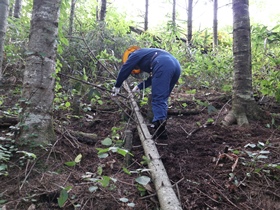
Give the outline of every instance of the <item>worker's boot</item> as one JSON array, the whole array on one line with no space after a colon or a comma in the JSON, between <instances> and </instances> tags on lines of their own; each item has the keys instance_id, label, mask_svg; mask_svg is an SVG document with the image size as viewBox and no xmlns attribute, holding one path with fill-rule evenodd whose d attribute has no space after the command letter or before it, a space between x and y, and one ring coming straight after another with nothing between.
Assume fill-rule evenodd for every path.
<instances>
[{"instance_id":1,"label":"worker's boot","mask_svg":"<svg viewBox=\"0 0 280 210\"><path fill-rule=\"evenodd\" d=\"M168 138L166 128L166 120L159 120L153 123L154 125L155 133L154 131L153 138L156 139L166 139Z\"/></svg>"}]
</instances>

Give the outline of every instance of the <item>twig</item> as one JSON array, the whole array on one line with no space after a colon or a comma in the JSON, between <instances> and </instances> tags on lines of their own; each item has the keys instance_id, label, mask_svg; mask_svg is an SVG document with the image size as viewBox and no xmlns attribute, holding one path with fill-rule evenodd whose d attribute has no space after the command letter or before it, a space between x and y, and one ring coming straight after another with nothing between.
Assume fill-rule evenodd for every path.
<instances>
[{"instance_id":1,"label":"twig","mask_svg":"<svg viewBox=\"0 0 280 210\"><path fill-rule=\"evenodd\" d=\"M112 91L107 89L91 83L77 78L73 77L69 75L66 75L62 73L56 73L59 75L70 78L71 79L75 80L80 82L91 86L99 89L103 91L109 92L110 93L115 93ZM123 95L118 93L117 95L122 97L126 99L127 99L127 97Z\"/></svg>"},{"instance_id":2,"label":"twig","mask_svg":"<svg viewBox=\"0 0 280 210\"><path fill-rule=\"evenodd\" d=\"M178 200L181 201L180 195L180 191L178 185L180 182L184 180L184 177L182 178L177 182L175 184L177 190Z\"/></svg>"},{"instance_id":3,"label":"twig","mask_svg":"<svg viewBox=\"0 0 280 210\"><path fill-rule=\"evenodd\" d=\"M181 124L180 126L181 128L185 133L189 135L189 131L188 133L182 126Z\"/></svg>"},{"instance_id":4,"label":"twig","mask_svg":"<svg viewBox=\"0 0 280 210\"><path fill-rule=\"evenodd\" d=\"M203 124L203 125L195 129L188 134L186 138L188 138L192 135L200 130L200 129L208 127L207 126L207 124Z\"/></svg>"},{"instance_id":5,"label":"twig","mask_svg":"<svg viewBox=\"0 0 280 210\"><path fill-rule=\"evenodd\" d=\"M220 110L216 119L214 123L214 125L216 125L218 120L220 117L221 113L225 107L225 106L229 104L229 102L233 99L231 99L227 101Z\"/></svg>"},{"instance_id":6,"label":"twig","mask_svg":"<svg viewBox=\"0 0 280 210\"><path fill-rule=\"evenodd\" d=\"M214 186L220 195L223 197L232 205L237 209L241 209L240 208L236 206L233 202L229 200L227 196L222 193L216 186ZM213 177L208 174L207 174L210 178L211 176L212 181L214 181L214 183L218 185L220 188L225 189L223 188L218 184L217 184L213 178Z\"/></svg>"},{"instance_id":7,"label":"twig","mask_svg":"<svg viewBox=\"0 0 280 210\"><path fill-rule=\"evenodd\" d=\"M180 195L179 191L178 186L179 183L184 180L184 177L179 180L179 181L172 185L172 187L176 186L178 194L178 195L180 201L180 196L179 195ZM142 200L147 198L152 197L157 195L157 193L154 193L140 198Z\"/></svg>"},{"instance_id":8,"label":"twig","mask_svg":"<svg viewBox=\"0 0 280 210\"><path fill-rule=\"evenodd\" d=\"M31 167L29 171L26 175L23 181L21 186L20 186L19 190L21 190L26 181L30 174L35 165L36 161L35 161ZM29 160L26 162L29 163L31 161ZM27 164L26 168L27 167L28 167L29 164Z\"/></svg>"},{"instance_id":9,"label":"twig","mask_svg":"<svg viewBox=\"0 0 280 210\"><path fill-rule=\"evenodd\" d=\"M213 201L217 203L221 203L220 202L214 199L210 196L198 189L199 188L194 187L195 189L199 191L199 192Z\"/></svg>"}]
</instances>

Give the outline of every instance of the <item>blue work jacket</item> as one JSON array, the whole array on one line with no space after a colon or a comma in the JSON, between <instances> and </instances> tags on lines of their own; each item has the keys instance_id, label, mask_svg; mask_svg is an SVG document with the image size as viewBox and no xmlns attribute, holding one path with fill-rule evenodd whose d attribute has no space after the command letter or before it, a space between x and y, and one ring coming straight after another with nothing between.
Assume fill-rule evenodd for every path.
<instances>
[{"instance_id":1,"label":"blue work jacket","mask_svg":"<svg viewBox=\"0 0 280 210\"><path fill-rule=\"evenodd\" d=\"M169 53L161 49L155 48L141 48L131 53L128 59L123 65L120 70L116 81L115 87L119 88L122 84L129 76L131 74L132 70L139 67L142 71L149 73L149 74L152 73L153 68L152 67L152 63L156 56L160 54L168 54L171 56L173 56ZM145 88L150 86L151 84L151 76L145 81ZM143 89L143 83L142 83L138 85L139 89Z\"/></svg>"}]
</instances>

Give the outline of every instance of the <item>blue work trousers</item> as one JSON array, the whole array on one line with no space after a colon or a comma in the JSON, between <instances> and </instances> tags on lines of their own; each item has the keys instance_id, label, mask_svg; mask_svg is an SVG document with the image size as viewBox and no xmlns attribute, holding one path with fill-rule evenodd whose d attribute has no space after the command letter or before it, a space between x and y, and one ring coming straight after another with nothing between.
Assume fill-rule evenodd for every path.
<instances>
[{"instance_id":1,"label":"blue work trousers","mask_svg":"<svg viewBox=\"0 0 280 210\"><path fill-rule=\"evenodd\" d=\"M168 99L172 91L180 76L181 72L181 68L179 63L177 59L175 59L172 55L165 53L158 55L152 62L151 66L152 68L152 109L154 117L153 118L153 122L160 120L164 120L167 119L168 103Z\"/></svg>"}]
</instances>

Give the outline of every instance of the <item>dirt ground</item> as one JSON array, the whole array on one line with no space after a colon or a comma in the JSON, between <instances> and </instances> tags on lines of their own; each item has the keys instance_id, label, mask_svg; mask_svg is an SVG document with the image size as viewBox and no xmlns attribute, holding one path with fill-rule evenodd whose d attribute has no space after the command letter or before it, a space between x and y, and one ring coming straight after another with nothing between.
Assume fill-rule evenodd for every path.
<instances>
[{"instance_id":1,"label":"dirt ground","mask_svg":"<svg viewBox=\"0 0 280 210\"><path fill-rule=\"evenodd\" d=\"M151 210L161 209L151 181L146 188L137 183L135 179L140 176L149 176L145 162L144 154L135 124L125 116L123 110L128 111L129 103L120 97L116 104L109 96L105 96L101 99L105 102L102 106L93 106L91 111L81 112L82 117L78 117L70 111L56 111L54 115L54 124L57 135L57 139L52 146L39 149L30 150L24 145L15 144L19 151L26 151L36 153L36 160L23 158L21 153L15 153L9 162L8 176L1 176L0 205L1 209L36 209L40 210L51 209L120 210L128 209ZM275 113L275 117L267 120L250 122L250 126L244 128L236 126L225 127L221 126L220 122L230 108L229 96L207 90L199 91L194 95L182 95L171 98L167 127L169 135L169 140L157 140L156 144L168 175L183 209L191 209L204 210L208 209L237 210L272 210L280 209L280 137L279 122L276 114L279 114L279 105L269 100L259 106L270 113ZM110 148L101 143L105 138L110 137L113 141L113 146L119 146L126 129L133 130L133 142L131 163L126 164L122 155L111 150L106 158L99 158L97 148ZM8 91L10 88L1 87L1 96L7 96L5 102L2 106L2 111L10 109L16 105L18 95ZM77 132L93 133L97 136L87 138L76 136ZM6 126L0 126L1 136L5 136L11 130ZM58 199L67 196L60 209ZM75 162L74 166L66 166L66 162ZM141 109L145 117L146 109L144 105ZM73 160L81 154L80 162ZM2 141L2 146L7 142Z\"/></svg>"}]
</instances>

